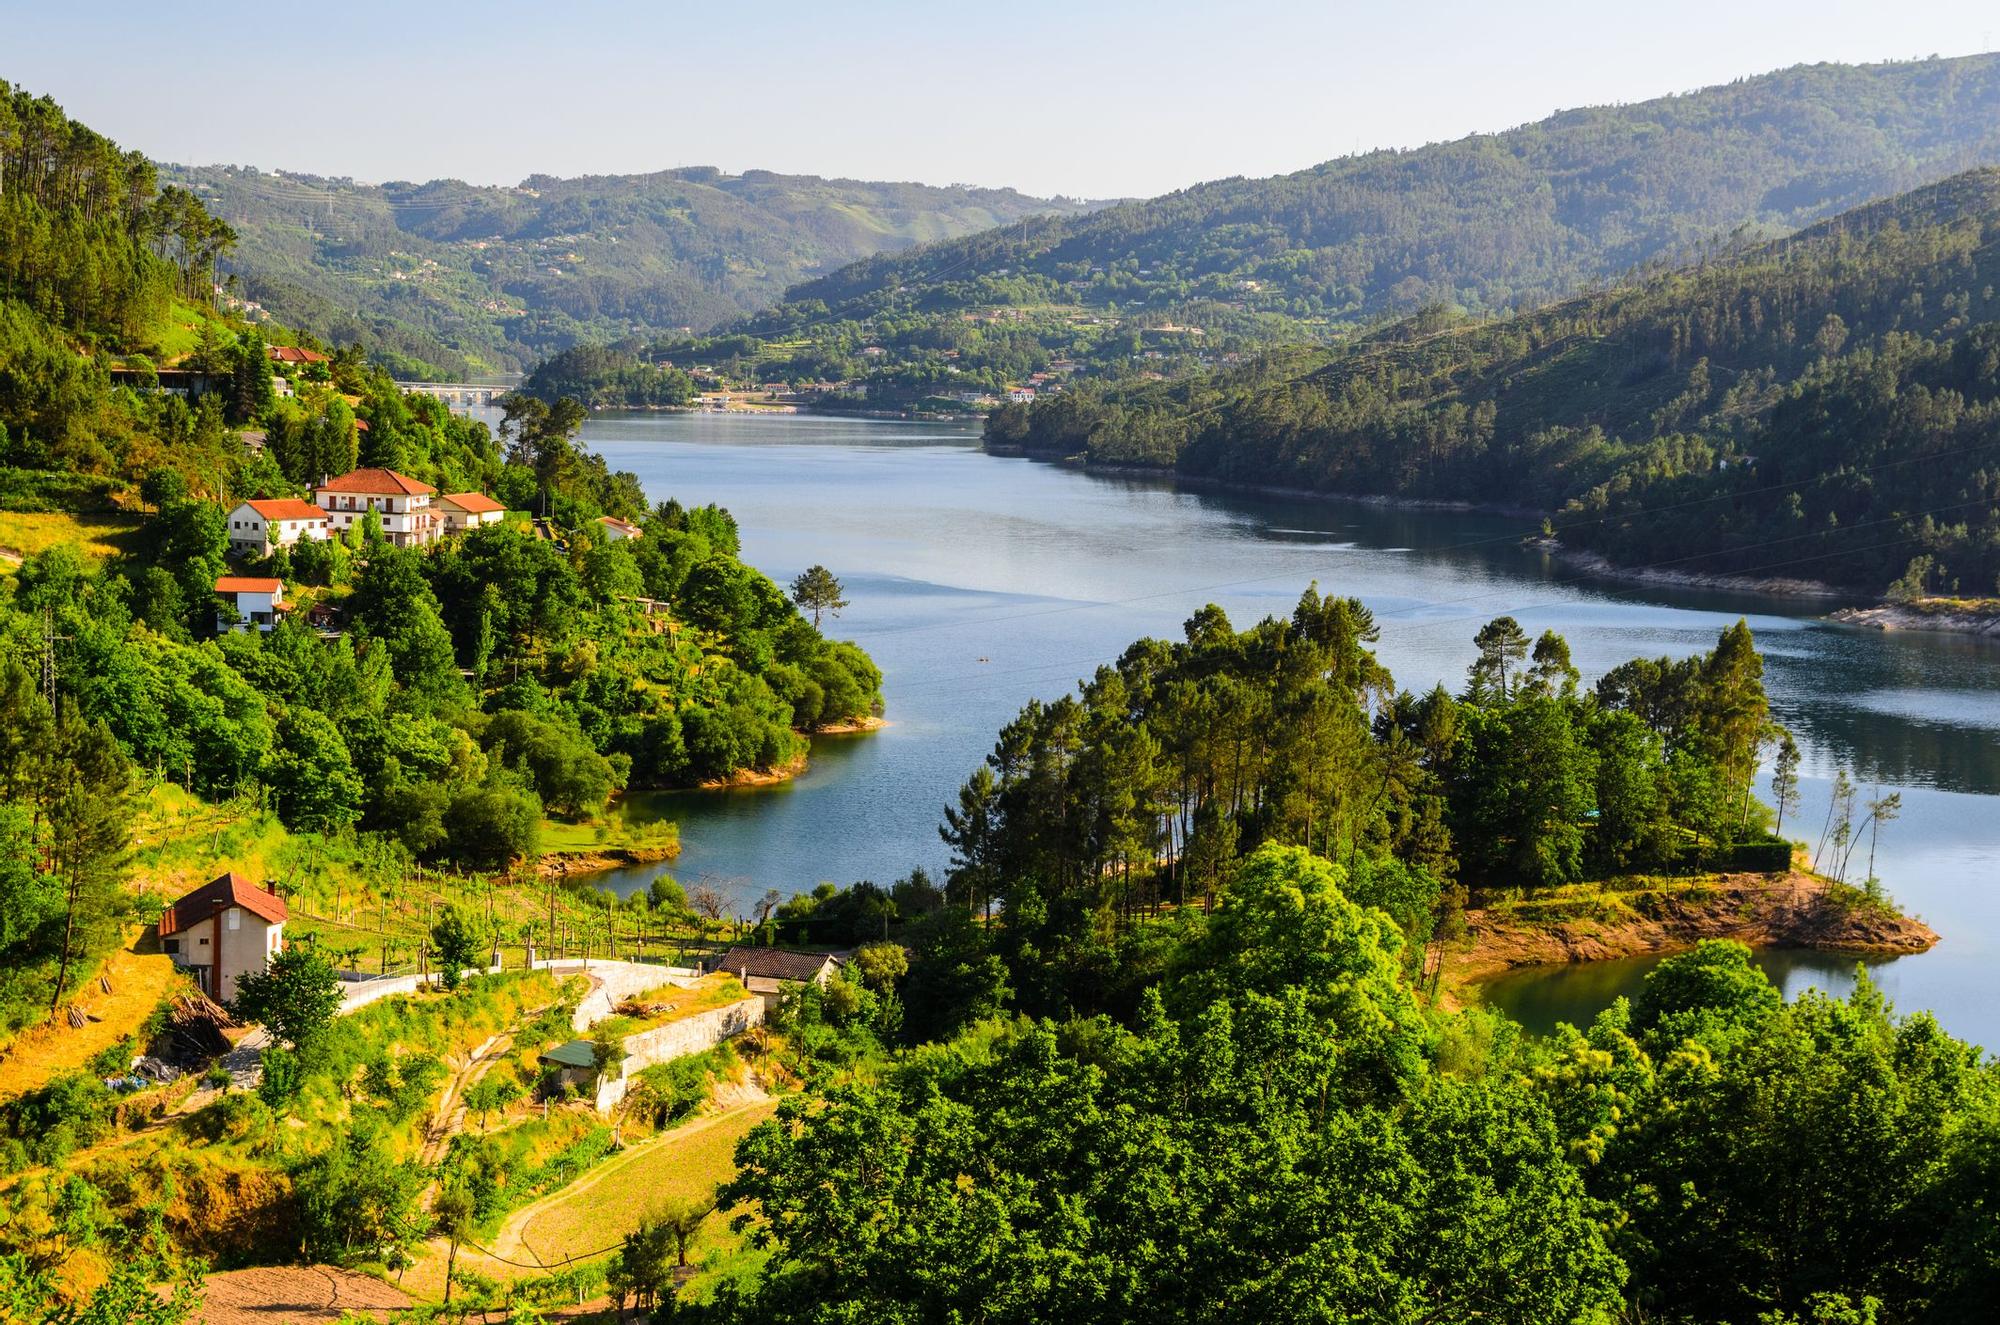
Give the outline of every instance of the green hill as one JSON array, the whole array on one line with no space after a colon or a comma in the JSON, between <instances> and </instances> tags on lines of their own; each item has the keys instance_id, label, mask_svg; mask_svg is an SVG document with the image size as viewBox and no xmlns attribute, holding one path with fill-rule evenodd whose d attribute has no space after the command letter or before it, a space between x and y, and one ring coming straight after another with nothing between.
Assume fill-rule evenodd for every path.
<instances>
[{"instance_id":1,"label":"green hill","mask_svg":"<svg viewBox=\"0 0 2000 1325\"><path fill-rule=\"evenodd\" d=\"M2000 217L2000 171L1986 168L1855 210L1791 237L1513 318L1476 324L1431 313L1386 328L1348 350L1277 353L1238 371L1137 389L1082 388L1032 408L1003 410L988 423L989 442L1107 462L1169 465L1186 474L1342 492L1519 503L1556 511L1566 539L1628 562L1667 563L1679 569L1815 578L1878 591L1920 559L1917 587L1990 593L2000 569Z\"/></svg>"},{"instance_id":2,"label":"green hill","mask_svg":"<svg viewBox=\"0 0 2000 1325\"><path fill-rule=\"evenodd\" d=\"M1080 205L1028 197L1011 190L835 180L752 171L732 177L710 167L568 180L536 175L511 188L478 187L447 180L380 184L232 167L164 166L161 175L190 189L238 232L239 242L224 269L238 278L237 293L284 321L336 342L363 338L389 362L448 374L515 369L577 342L703 328L768 305L789 285L868 255L946 239L1040 214L1076 212Z\"/></svg>"},{"instance_id":3,"label":"green hill","mask_svg":"<svg viewBox=\"0 0 2000 1325\"><path fill-rule=\"evenodd\" d=\"M1540 122L1406 151L1375 151L1269 179L1226 179L1081 215L1048 217L902 253L876 255L789 290L784 304L746 324L764 339L874 342L903 353L862 366L880 377L905 369L965 317L1007 307L1015 319L1047 323L1041 358L1084 355L1109 371L1177 371L1256 341L1326 339L1434 304L1485 315L1539 305L1651 264L1684 262L1724 238L1774 238L1837 212L1983 164L2000 163L2000 55L1870 66L1808 65L1651 102L1565 111ZM1126 332L1192 324L1206 334L1196 346L1157 346L1099 333L1107 318Z\"/></svg>"}]
</instances>

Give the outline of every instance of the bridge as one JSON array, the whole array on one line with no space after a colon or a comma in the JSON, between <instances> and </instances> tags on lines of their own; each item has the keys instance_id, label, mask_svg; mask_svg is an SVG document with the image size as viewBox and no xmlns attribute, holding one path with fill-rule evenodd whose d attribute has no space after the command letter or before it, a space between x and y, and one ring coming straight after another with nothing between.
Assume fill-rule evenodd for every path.
<instances>
[{"instance_id":1,"label":"bridge","mask_svg":"<svg viewBox=\"0 0 2000 1325\"><path fill-rule=\"evenodd\" d=\"M443 383L400 381L396 385L405 392L431 395L443 400L449 405L468 408L496 406L501 398L514 389L514 383Z\"/></svg>"}]
</instances>

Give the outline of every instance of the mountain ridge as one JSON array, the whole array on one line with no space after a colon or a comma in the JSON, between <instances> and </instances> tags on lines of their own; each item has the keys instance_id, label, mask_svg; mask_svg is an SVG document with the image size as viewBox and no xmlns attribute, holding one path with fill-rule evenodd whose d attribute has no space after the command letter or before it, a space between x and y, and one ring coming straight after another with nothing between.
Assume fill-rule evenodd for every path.
<instances>
[{"instance_id":1,"label":"mountain ridge","mask_svg":"<svg viewBox=\"0 0 2000 1325\"><path fill-rule=\"evenodd\" d=\"M515 369L576 342L702 326L746 315L801 278L886 247L937 240L1034 213L1087 206L1072 200L1034 198L1015 190L855 180L754 170L731 175L713 167L685 167L635 174L564 177L534 173L515 186L481 186L448 179L364 183L348 177L232 166L159 164L162 178L189 188L238 232L239 243L224 269L237 278L239 295L278 318L329 340L367 339L383 358L454 375Z\"/></svg>"}]
</instances>

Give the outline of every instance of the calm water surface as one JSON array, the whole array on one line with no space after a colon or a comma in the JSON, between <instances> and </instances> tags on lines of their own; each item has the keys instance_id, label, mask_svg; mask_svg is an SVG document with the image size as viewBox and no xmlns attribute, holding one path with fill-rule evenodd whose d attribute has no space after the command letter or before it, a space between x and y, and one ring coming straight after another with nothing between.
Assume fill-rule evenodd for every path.
<instances>
[{"instance_id":1,"label":"calm water surface","mask_svg":"<svg viewBox=\"0 0 2000 1325\"><path fill-rule=\"evenodd\" d=\"M745 904L771 886L786 892L943 867L939 812L1025 700L1058 695L1140 635L1176 636L1193 610L1216 601L1238 625L1290 609L1306 583L1366 601L1383 629L1378 654L1406 689L1462 683L1478 625L1501 613L1566 635L1587 681L1626 658L1703 651L1736 616L1748 616L1765 654L1772 706L1801 740L1808 774L1800 835L1818 831L1833 769L1848 764L1863 785L1903 791L1904 814L1882 837L1877 870L1894 896L1946 936L1933 953L1877 964L1874 976L1902 1009L1932 1008L1953 1033L2000 1047L2000 981L1993 970L2000 909L2000 645L1957 637L1867 632L1816 624L1800 604L1753 596L1609 585L1580 578L1517 545L1525 523L1488 516L1402 512L1304 500L1177 490L1168 482L1104 477L979 453L973 427L787 417L595 416L583 435L616 468L637 472L652 498L725 504L742 525L745 558L782 582L817 561L842 578L852 604L829 629L860 642L884 668L891 726L873 735L817 740L809 772L786 786L751 791L635 796L629 811L678 819L685 849L673 872L721 884ZM1490 987L1493 1000L1536 1029L1587 1018L1644 976L1645 960L1518 974ZM1788 991L1850 984L1853 960L1824 954L1775 953L1766 965ZM658 867L617 873L620 889L642 886Z\"/></svg>"}]
</instances>

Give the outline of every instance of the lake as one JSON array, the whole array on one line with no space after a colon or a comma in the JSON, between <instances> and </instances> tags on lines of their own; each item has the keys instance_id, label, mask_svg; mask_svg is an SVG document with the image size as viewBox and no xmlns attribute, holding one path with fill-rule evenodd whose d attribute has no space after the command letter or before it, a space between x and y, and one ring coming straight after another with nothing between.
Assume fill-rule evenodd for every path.
<instances>
[{"instance_id":1,"label":"lake","mask_svg":"<svg viewBox=\"0 0 2000 1325\"><path fill-rule=\"evenodd\" d=\"M633 796L627 812L677 819L685 849L672 872L721 885L745 909L761 893L942 870L947 854L936 833L941 811L1025 700L1058 695L1141 635L1178 636L1184 619L1207 602L1219 603L1239 626L1290 609L1307 583L1367 602L1383 631L1377 653L1405 689L1462 685L1479 625L1501 613L1566 636L1587 682L1626 658L1705 651L1728 622L1747 616L1764 653L1771 704L1805 751L1804 803L1787 835L1817 834L1835 767L1850 766L1862 787L1901 790L1904 814L1882 834L1877 871L1894 897L1945 936L1934 952L1876 964L1873 976L1902 1010L1932 1009L1953 1034L2000 1046L2000 992L1992 974L2000 906L2000 644L1955 636L1861 631L1814 621L1815 605L1746 594L1617 585L1588 579L1519 544L1533 522L1486 515L1405 511L1301 498L1180 490L1168 480L1097 475L979 452L976 425L879 422L807 416L595 415L582 434L615 468L637 473L651 498L726 505L742 525L744 558L781 582L819 562L843 580L851 606L827 628L864 646L885 670L889 727L873 734L816 740L809 772L787 785L753 790ZM1651 963L1637 960L1517 974L1490 986L1490 999L1536 1029L1585 1018L1635 986ZM1827 953L1768 953L1765 965L1786 990L1848 987L1854 961ZM611 875L621 891L645 884L658 866Z\"/></svg>"}]
</instances>

